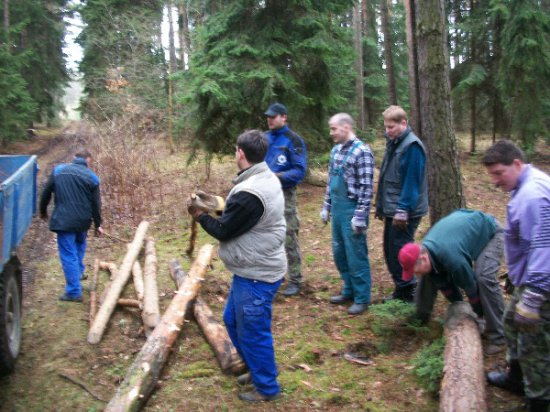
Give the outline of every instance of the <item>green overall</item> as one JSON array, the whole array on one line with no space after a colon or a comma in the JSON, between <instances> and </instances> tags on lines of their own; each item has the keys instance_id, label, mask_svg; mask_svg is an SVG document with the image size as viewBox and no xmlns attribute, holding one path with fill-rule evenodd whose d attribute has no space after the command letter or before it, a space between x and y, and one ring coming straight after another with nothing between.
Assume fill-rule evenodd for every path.
<instances>
[{"instance_id":1,"label":"green overall","mask_svg":"<svg viewBox=\"0 0 550 412\"><path fill-rule=\"evenodd\" d=\"M354 299L356 304L369 304L371 297L371 281L370 266L365 233L355 234L351 226L351 220L357 205L357 200L348 198L348 189L344 177L344 166L352 152L361 142L356 142L347 153L340 167L332 169L329 183L330 191L332 222L332 242L334 261L344 283L341 295Z\"/></svg>"}]
</instances>

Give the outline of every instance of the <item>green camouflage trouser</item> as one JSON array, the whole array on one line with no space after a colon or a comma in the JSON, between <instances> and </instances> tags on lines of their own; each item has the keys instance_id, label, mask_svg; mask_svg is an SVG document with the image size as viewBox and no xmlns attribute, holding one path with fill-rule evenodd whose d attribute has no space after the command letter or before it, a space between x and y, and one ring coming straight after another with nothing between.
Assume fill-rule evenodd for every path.
<instances>
[{"instance_id":1,"label":"green camouflage trouser","mask_svg":"<svg viewBox=\"0 0 550 412\"><path fill-rule=\"evenodd\" d=\"M287 226L286 231L285 247L288 263L287 281L291 284L295 284L299 285L302 281L301 268L301 259L300 246L298 236L300 223L297 212L297 204L296 187L285 189L284 188L285 208L284 214Z\"/></svg>"},{"instance_id":2,"label":"green camouflage trouser","mask_svg":"<svg viewBox=\"0 0 550 412\"><path fill-rule=\"evenodd\" d=\"M518 331L514 321L515 306L519 300L524 287L515 289L511 300L504 313L504 327L505 335L508 347L508 361L514 360L518 360L522 370L525 388L525 392L528 398L533 398L550 400L550 301L547 299L541 308L540 313L542 320L542 324L538 327L536 331L527 333Z\"/></svg>"}]
</instances>

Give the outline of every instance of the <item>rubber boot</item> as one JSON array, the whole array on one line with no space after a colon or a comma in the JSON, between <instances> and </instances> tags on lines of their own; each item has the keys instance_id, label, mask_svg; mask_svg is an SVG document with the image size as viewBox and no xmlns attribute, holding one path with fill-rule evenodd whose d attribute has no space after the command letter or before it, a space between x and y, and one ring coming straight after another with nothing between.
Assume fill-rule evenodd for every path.
<instances>
[{"instance_id":1,"label":"rubber boot","mask_svg":"<svg viewBox=\"0 0 550 412\"><path fill-rule=\"evenodd\" d=\"M550 404L550 400L542 399L528 398L528 404L529 408L528 411L531 412L548 412L548 409Z\"/></svg>"},{"instance_id":2,"label":"rubber boot","mask_svg":"<svg viewBox=\"0 0 550 412\"><path fill-rule=\"evenodd\" d=\"M509 369L505 372L496 371L492 371L487 374L487 379L490 384L518 394L524 394L523 376L519 362L516 360L510 361Z\"/></svg>"}]
</instances>

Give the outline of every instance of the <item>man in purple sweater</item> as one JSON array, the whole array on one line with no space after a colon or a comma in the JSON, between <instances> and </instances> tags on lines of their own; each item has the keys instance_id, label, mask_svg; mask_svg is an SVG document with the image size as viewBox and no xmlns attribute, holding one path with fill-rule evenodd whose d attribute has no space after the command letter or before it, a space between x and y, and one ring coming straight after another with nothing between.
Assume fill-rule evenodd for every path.
<instances>
[{"instance_id":1,"label":"man in purple sweater","mask_svg":"<svg viewBox=\"0 0 550 412\"><path fill-rule=\"evenodd\" d=\"M490 384L512 391L526 394L529 404L529 411L547 411L550 404L550 179L547 174L527 163L521 150L510 141L501 140L487 150L482 160L496 186L511 194L507 209L505 236L505 248L509 279L515 289L511 300L504 314L504 327L508 348L507 358L510 368L505 372L491 371L487 377Z\"/></svg>"}]
</instances>

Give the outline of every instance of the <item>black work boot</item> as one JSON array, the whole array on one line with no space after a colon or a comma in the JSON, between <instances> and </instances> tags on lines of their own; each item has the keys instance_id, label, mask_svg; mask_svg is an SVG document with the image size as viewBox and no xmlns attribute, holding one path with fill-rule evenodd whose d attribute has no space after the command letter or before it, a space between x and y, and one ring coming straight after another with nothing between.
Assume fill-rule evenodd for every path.
<instances>
[{"instance_id":1,"label":"black work boot","mask_svg":"<svg viewBox=\"0 0 550 412\"><path fill-rule=\"evenodd\" d=\"M383 297L382 301L384 302L382 303L386 303L393 300L398 299L402 299L401 290L401 289L396 288L392 293L391 295Z\"/></svg>"},{"instance_id":2,"label":"black work boot","mask_svg":"<svg viewBox=\"0 0 550 412\"><path fill-rule=\"evenodd\" d=\"M528 411L531 412L548 412L548 409L550 404L550 400L542 399L528 398Z\"/></svg>"},{"instance_id":3,"label":"black work boot","mask_svg":"<svg viewBox=\"0 0 550 412\"><path fill-rule=\"evenodd\" d=\"M416 289L416 284L414 284L405 287L401 289L401 300L405 302L411 303L414 302L414 297Z\"/></svg>"},{"instance_id":4,"label":"black work boot","mask_svg":"<svg viewBox=\"0 0 550 412\"><path fill-rule=\"evenodd\" d=\"M514 360L510 362L509 369L505 372L496 371L492 371L487 374L487 380L490 384L518 394L524 394L524 388L522 371L518 361Z\"/></svg>"}]
</instances>

